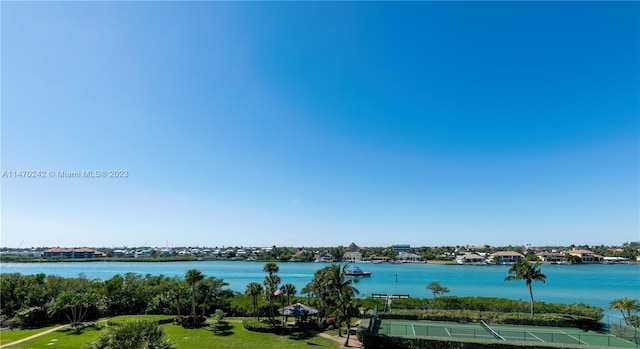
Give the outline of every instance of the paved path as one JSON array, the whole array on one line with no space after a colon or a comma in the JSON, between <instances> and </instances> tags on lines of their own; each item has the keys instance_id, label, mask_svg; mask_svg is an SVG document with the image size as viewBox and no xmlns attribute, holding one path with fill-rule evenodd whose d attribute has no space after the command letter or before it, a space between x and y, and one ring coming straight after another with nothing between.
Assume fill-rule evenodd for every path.
<instances>
[{"instance_id":1,"label":"paved path","mask_svg":"<svg viewBox=\"0 0 640 349\"><path fill-rule=\"evenodd\" d=\"M346 341L346 335L341 337L336 335L337 336L332 336L329 334L322 332L323 333L319 333L319 336L331 339L337 342L343 347L345 347L344 345ZM358 340L356 335L350 335L349 338L349 346L347 347L354 348L363 348L362 343Z\"/></svg>"},{"instance_id":2,"label":"paved path","mask_svg":"<svg viewBox=\"0 0 640 349\"><path fill-rule=\"evenodd\" d=\"M47 334L64 328L68 327L68 325L63 325L41 332L37 333L28 337L23 338L3 345L0 345L0 348L4 348L8 347L27 341Z\"/></svg>"}]
</instances>

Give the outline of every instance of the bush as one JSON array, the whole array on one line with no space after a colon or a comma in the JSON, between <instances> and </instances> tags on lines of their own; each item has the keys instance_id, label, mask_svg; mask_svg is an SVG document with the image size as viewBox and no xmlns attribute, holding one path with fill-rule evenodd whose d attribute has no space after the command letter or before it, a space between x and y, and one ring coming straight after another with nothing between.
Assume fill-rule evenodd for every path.
<instances>
[{"instance_id":1,"label":"bush","mask_svg":"<svg viewBox=\"0 0 640 349\"><path fill-rule=\"evenodd\" d=\"M129 349L142 348L171 349L175 347L173 344L165 339L163 328L156 323L151 321L133 321L110 327L94 342L88 346L92 349Z\"/></svg>"},{"instance_id":2,"label":"bush","mask_svg":"<svg viewBox=\"0 0 640 349\"><path fill-rule=\"evenodd\" d=\"M49 319L46 310L42 307L30 307L22 309L16 313L16 317L21 327L29 327L40 326L44 323L48 322Z\"/></svg>"},{"instance_id":3,"label":"bush","mask_svg":"<svg viewBox=\"0 0 640 349\"><path fill-rule=\"evenodd\" d=\"M204 326L206 322L206 318L203 317L199 315L195 317L196 318L189 316L175 317L173 321L174 324L181 326L185 328L192 328Z\"/></svg>"},{"instance_id":4,"label":"bush","mask_svg":"<svg viewBox=\"0 0 640 349\"><path fill-rule=\"evenodd\" d=\"M258 320L254 318L248 318L244 319L242 323L244 328L250 331L259 332L272 333L276 333L276 328L267 320Z\"/></svg>"}]
</instances>

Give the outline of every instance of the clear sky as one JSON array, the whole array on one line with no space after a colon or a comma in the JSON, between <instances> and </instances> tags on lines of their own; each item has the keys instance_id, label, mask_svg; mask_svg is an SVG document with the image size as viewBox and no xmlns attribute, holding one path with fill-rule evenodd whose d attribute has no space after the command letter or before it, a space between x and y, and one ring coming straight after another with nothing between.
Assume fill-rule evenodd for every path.
<instances>
[{"instance_id":1,"label":"clear sky","mask_svg":"<svg viewBox=\"0 0 640 349\"><path fill-rule=\"evenodd\" d=\"M1 243L2 247L57 246L346 246L353 241L362 246L384 246L400 243L422 246L477 244L502 245L618 244L640 240L640 2L156 2L25 2L1 1L1 144L2 148ZM128 178L59 178L62 171L125 171ZM22 170L45 172L46 178L17 177Z\"/></svg>"}]
</instances>

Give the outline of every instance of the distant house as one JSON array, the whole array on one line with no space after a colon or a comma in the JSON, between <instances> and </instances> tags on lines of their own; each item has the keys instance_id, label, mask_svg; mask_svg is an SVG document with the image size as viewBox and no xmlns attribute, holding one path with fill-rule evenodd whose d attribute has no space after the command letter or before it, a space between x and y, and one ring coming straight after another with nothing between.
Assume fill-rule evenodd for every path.
<instances>
[{"instance_id":1,"label":"distant house","mask_svg":"<svg viewBox=\"0 0 640 349\"><path fill-rule=\"evenodd\" d=\"M575 249L567 252L571 255L579 257L581 263L602 263L604 259L604 257L596 254L591 251L587 250Z\"/></svg>"},{"instance_id":2,"label":"distant house","mask_svg":"<svg viewBox=\"0 0 640 349\"><path fill-rule=\"evenodd\" d=\"M144 249L146 250L140 250L135 252L135 258L148 258L152 256L152 251L148 249Z\"/></svg>"},{"instance_id":3,"label":"distant house","mask_svg":"<svg viewBox=\"0 0 640 349\"><path fill-rule=\"evenodd\" d=\"M543 263L554 264L563 264L568 263L568 261L566 255L562 253L556 252L539 252L535 254Z\"/></svg>"},{"instance_id":4,"label":"distant house","mask_svg":"<svg viewBox=\"0 0 640 349\"><path fill-rule=\"evenodd\" d=\"M134 251L130 250L126 250L120 249L118 250L114 250L113 252L113 256L116 257L134 257Z\"/></svg>"},{"instance_id":5,"label":"distant house","mask_svg":"<svg viewBox=\"0 0 640 349\"><path fill-rule=\"evenodd\" d=\"M362 254L359 252L345 252L343 256L343 261L349 263L359 262L362 261Z\"/></svg>"},{"instance_id":6,"label":"distant house","mask_svg":"<svg viewBox=\"0 0 640 349\"><path fill-rule=\"evenodd\" d=\"M333 261L333 257L329 254L325 254L324 256L319 256L321 255L317 254L314 256L315 262L331 262Z\"/></svg>"},{"instance_id":7,"label":"distant house","mask_svg":"<svg viewBox=\"0 0 640 349\"><path fill-rule=\"evenodd\" d=\"M490 255L489 260L493 261L498 264L512 264L524 258L524 255L514 251L500 251L494 253Z\"/></svg>"},{"instance_id":8,"label":"distant house","mask_svg":"<svg viewBox=\"0 0 640 349\"><path fill-rule=\"evenodd\" d=\"M373 263L377 263L388 262L390 258L386 256L371 255L368 259Z\"/></svg>"},{"instance_id":9,"label":"distant house","mask_svg":"<svg viewBox=\"0 0 640 349\"><path fill-rule=\"evenodd\" d=\"M412 253L404 252L399 252L397 256L396 257L396 262L403 263L409 263L422 262L422 260L420 256L416 254Z\"/></svg>"},{"instance_id":10,"label":"distant house","mask_svg":"<svg viewBox=\"0 0 640 349\"><path fill-rule=\"evenodd\" d=\"M481 256L477 254L471 253L466 253L468 254L461 255L456 257L456 262L459 264L463 264L482 263L486 260Z\"/></svg>"},{"instance_id":11,"label":"distant house","mask_svg":"<svg viewBox=\"0 0 640 349\"><path fill-rule=\"evenodd\" d=\"M67 258L71 259L82 258L92 258L105 257L106 255L102 252L93 249L85 248L53 248L44 251L43 256L45 258Z\"/></svg>"}]
</instances>

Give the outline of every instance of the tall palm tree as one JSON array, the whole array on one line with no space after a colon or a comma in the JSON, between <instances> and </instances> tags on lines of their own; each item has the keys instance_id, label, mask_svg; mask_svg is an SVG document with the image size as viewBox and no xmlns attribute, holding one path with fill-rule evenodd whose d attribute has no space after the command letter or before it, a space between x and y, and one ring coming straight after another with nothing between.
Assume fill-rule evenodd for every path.
<instances>
[{"instance_id":1,"label":"tall palm tree","mask_svg":"<svg viewBox=\"0 0 640 349\"><path fill-rule=\"evenodd\" d=\"M351 323L351 319L359 315L358 305L356 300L351 297L349 292L345 288L338 297L335 313L337 318L338 326L338 335L341 336L341 326L342 322L346 322L346 331L347 335L344 346L347 347L349 346L349 341L351 330L350 331Z\"/></svg>"},{"instance_id":2,"label":"tall palm tree","mask_svg":"<svg viewBox=\"0 0 640 349\"><path fill-rule=\"evenodd\" d=\"M283 285L283 292L287 297L287 305L290 305L290 297L296 294L297 291L296 286L290 283L287 283Z\"/></svg>"},{"instance_id":3,"label":"tall palm tree","mask_svg":"<svg viewBox=\"0 0 640 349\"><path fill-rule=\"evenodd\" d=\"M184 279L189 286L191 291L192 307L191 311L191 315L194 319L196 316L196 284L200 281L204 279L204 275L200 271L196 269L191 269L186 272Z\"/></svg>"},{"instance_id":4,"label":"tall palm tree","mask_svg":"<svg viewBox=\"0 0 640 349\"><path fill-rule=\"evenodd\" d=\"M246 287L245 291L245 295L252 297L253 301L254 315L257 319L259 319L258 314L258 296L263 292L263 288L262 285L256 282L250 282Z\"/></svg>"},{"instance_id":5,"label":"tall palm tree","mask_svg":"<svg viewBox=\"0 0 640 349\"><path fill-rule=\"evenodd\" d=\"M634 319L632 312L633 311L635 312L640 311L640 302L636 299L631 299L627 297L615 299L609 303L609 309L612 310L616 309L620 311L627 324L637 326L632 320Z\"/></svg>"},{"instance_id":6,"label":"tall palm tree","mask_svg":"<svg viewBox=\"0 0 640 349\"><path fill-rule=\"evenodd\" d=\"M274 303L275 293L277 289L277 286L280 282L280 277L275 274L280 270L276 263L268 262L263 266L263 272L268 273L263 282L265 286L265 297L269 302L270 306L269 317L272 322L275 316L274 311Z\"/></svg>"},{"instance_id":7,"label":"tall palm tree","mask_svg":"<svg viewBox=\"0 0 640 349\"><path fill-rule=\"evenodd\" d=\"M546 284L546 276L541 271L539 267L539 263L531 264L527 259L521 259L511 266L508 272L509 276L505 277L505 281L520 280L525 280L525 286L529 288L530 298L530 308L531 316L534 317L534 301L532 289L532 281L540 281Z\"/></svg>"},{"instance_id":8,"label":"tall palm tree","mask_svg":"<svg viewBox=\"0 0 640 349\"><path fill-rule=\"evenodd\" d=\"M338 264L333 264L320 270L322 272L318 274L320 287L319 293L319 297L327 313L335 313L340 303L345 301L345 299L350 300L360 292L352 285L360 281L356 279L347 278L346 274L347 270L347 264L341 268Z\"/></svg>"}]
</instances>

